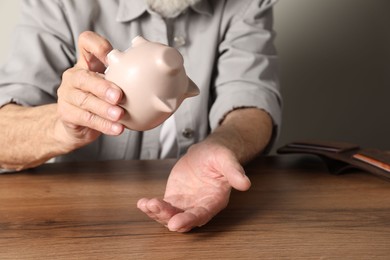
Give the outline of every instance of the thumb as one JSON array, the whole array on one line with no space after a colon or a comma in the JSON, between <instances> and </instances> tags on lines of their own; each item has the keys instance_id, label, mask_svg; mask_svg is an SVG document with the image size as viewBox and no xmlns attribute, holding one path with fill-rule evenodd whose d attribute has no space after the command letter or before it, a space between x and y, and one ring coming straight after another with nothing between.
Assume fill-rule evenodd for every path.
<instances>
[{"instance_id":1,"label":"thumb","mask_svg":"<svg viewBox=\"0 0 390 260\"><path fill-rule=\"evenodd\" d=\"M251 185L251 183L250 179L246 176L245 171L241 164L234 158L235 159L228 160L224 163L223 172L224 175L227 179L230 185L234 188L241 191L245 191L249 189Z\"/></svg>"},{"instance_id":2,"label":"thumb","mask_svg":"<svg viewBox=\"0 0 390 260\"><path fill-rule=\"evenodd\" d=\"M86 31L81 33L78 40L79 58L78 56L77 66L91 71L103 73L106 67L106 56L113 48L109 41L96 33L90 31Z\"/></svg>"}]
</instances>

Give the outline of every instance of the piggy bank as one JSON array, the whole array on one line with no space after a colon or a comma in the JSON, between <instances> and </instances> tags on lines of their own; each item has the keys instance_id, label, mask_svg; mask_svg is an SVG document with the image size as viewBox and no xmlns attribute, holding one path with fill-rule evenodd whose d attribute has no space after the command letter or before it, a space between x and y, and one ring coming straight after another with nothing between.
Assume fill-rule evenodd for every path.
<instances>
[{"instance_id":1,"label":"piggy bank","mask_svg":"<svg viewBox=\"0 0 390 260\"><path fill-rule=\"evenodd\" d=\"M113 49L107 56L108 67L105 72L105 78L119 86L123 90L124 96L122 103L120 105L125 109L125 114L120 122L126 127L132 130L141 131L149 130L161 124L173 114L185 99L199 94L199 89L194 83L186 74L183 63L184 63L182 55L174 48L158 43L148 41L140 36L133 39L131 48L123 52Z\"/></svg>"}]
</instances>

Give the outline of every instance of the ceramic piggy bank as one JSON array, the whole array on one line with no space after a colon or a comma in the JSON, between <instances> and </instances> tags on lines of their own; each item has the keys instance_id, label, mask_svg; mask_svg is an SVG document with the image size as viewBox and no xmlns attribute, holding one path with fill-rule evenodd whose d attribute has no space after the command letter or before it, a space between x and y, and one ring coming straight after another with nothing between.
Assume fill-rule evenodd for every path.
<instances>
[{"instance_id":1,"label":"ceramic piggy bank","mask_svg":"<svg viewBox=\"0 0 390 260\"><path fill-rule=\"evenodd\" d=\"M124 91L124 98L122 103L120 104L126 111L121 123L126 127L133 130L142 131L151 129L161 124L176 111L185 98L192 97L199 94L199 89L186 74L183 64L183 56L175 49L159 43L150 42L139 36L133 39L131 48L123 52L113 49L107 56L108 66L105 72L105 78L119 86Z\"/></svg>"}]
</instances>

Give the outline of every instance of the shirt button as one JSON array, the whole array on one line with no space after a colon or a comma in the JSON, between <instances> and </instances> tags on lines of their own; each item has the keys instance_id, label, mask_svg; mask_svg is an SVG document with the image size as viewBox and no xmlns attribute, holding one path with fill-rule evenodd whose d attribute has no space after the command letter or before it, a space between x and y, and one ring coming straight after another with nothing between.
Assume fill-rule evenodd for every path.
<instances>
[{"instance_id":1,"label":"shirt button","mask_svg":"<svg viewBox=\"0 0 390 260\"><path fill-rule=\"evenodd\" d=\"M184 37L182 36L175 36L173 40L175 44L175 47L180 47L186 44L186 41Z\"/></svg>"},{"instance_id":2,"label":"shirt button","mask_svg":"<svg viewBox=\"0 0 390 260\"><path fill-rule=\"evenodd\" d=\"M182 132L182 136L188 139L192 138L194 135L194 130L189 128L185 128Z\"/></svg>"}]
</instances>

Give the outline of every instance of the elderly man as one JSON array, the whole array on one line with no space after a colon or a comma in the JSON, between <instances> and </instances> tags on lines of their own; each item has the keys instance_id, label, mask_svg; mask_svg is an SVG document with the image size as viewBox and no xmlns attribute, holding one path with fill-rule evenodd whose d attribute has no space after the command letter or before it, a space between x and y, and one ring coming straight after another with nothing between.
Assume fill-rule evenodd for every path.
<instances>
[{"instance_id":1,"label":"elderly man","mask_svg":"<svg viewBox=\"0 0 390 260\"><path fill-rule=\"evenodd\" d=\"M241 166L271 146L280 124L280 97L276 76L276 54L273 46L272 13L273 0L103 0L87 1L65 0L24 0L22 6L22 21L16 29L14 42L9 61L0 69L0 143L4 146L0 151L0 169L16 171L37 166L53 158L58 161L179 158L169 177L164 198L140 199L137 206L141 210L173 231L184 232L205 224L228 204L231 188L246 191L250 186L250 181ZM114 48L125 50L136 35L141 35L149 40L165 43L178 49L184 57L186 70L190 78L199 86L201 94L197 97L186 100L174 114L162 125L149 131L139 132L126 129L119 122L125 111L119 105L124 95L120 88L102 77L106 64L106 55Z\"/></svg>"}]
</instances>

